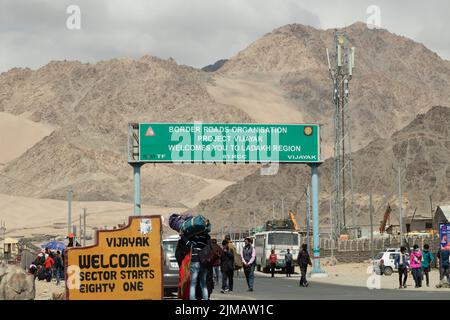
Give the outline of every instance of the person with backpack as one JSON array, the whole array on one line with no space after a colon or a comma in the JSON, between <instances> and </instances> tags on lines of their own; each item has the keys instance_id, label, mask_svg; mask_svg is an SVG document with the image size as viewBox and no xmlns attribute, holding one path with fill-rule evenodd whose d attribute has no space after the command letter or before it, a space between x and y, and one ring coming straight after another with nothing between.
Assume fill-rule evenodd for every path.
<instances>
[{"instance_id":1,"label":"person with backpack","mask_svg":"<svg viewBox=\"0 0 450 320\"><path fill-rule=\"evenodd\" d=\"M222 286L221 293L232 292L233 288L234 262L234 255L229 246L229 243L225 238L222 242L222 251L221 262L222 282Z\"/></svg>"},{"instance_id":2,"label":"person with backpack","mask_svg":"<svg viewBox=\"0 0 450 320\"><path fill-rule=\"evenodd\" d=\"M243 264L244 272L246 279L248 287L248 291L251 292L253 291L254 279L254 271L256 262L255 257L256 257L256 253L255 249L252 245L252 239L250 238L245 238L244 243L245 241L245 244L241 252L241 256Z\"/></svg>"},{"instance_id":3,"label":"person with backpack","mask_svg":"<svg viewBox=\"0 0 450 320\"><path fill-rule=\"evenodd\" d=\"M434 257L430 250L429 251L429 246L430 245L426 244L423 246L422 255L421 267L422 269L422 282L423 280L423 276L425 276L426 280L426 284L428 288L429 286L429 273L431 269L431 265L434 261Z\"/></svg>"},{"instance_id":4,"label":"person with backpack","mask_svg":"<svg viewBox=\"0 0 450 320\"><path fill-rule=\"evenodd\" d=\"M210 235L206 232L204 232L190 237L188 243L191 247L190 277L190 281L189 300L196 300L196 291L197 281L199 281L202 293L202 300L208 300L208 296L207 277L208 267L206 263L201 261L200 256L203 249L207 246L210 241Z\"/></svg>"},{"instance_id":5,"label":"person with backpack","mask_svg":"<svg viewBox=\"0 0 450 320\"><path fill-rule=\"evenodd\" d=\"M217 239L212 239L212 245L214 253L214 259L212 263L214 284L217 285L219 284L220 267L221 261L222 251L221 247L217 244Z\"/></svg>"},{"instance_id":6,"label":"person with backpack","mask_svg":"<svg viewBox=\"0 0 450 320\"><path fill-rule=\"evenodd\" d=\"M238 272L243 266L242 260L240 255L238 251L232 241L230 235L226 235L225 238L228 244L227 245L231 253L232 252L234 256L234 270Z\"/></svg>"},{"instance_id":7,"label":"person with backpack","mask_svg":"<svg viewBox=\"0 0 450 320\"><path fill-rule=\"evenodd\" d=\"M450 274L450 250L446 250L441 248L438 251L437 256L439 260L440 270L440 281L442 281L445 277L450 284L450 277L449 272Z\"/></svg>"},{"instance_id":8,"label":"person with backpack","mask_svg":"<svg viewBox=\"0 0 450 320\"><path fill-rule=\"evenodd\" d=\"M208 219L201 215L194 216L190 213L186 214L182 214L172 213L169 218L169 226L174 230L178 232L180 236L175 252L175 255L179 268L178 298L185 300L194 300L198 297L204 300L208 300L213 288L210 283L212 279L211 250L211 240L209 233L211 230L211 225Z\"/></svg>"},{"instance_id":9,"label":"person with backpack","mask_svg":"<svg viewBox=\"0 0 450 320\"><path fill-rule=\"evenodd\" d=\"M417 244L413 245L413 250L410 255L410 266L412 275L415 282L415 288L420 288L422 285L422 278L421 267L422 253Z\"/></svg>"},{"instance_id":10,"label":"person with backpack","mask_svg":"<svg viewBox=\"0 0 450 320\"><path fill-rule=\"evenodd\" d=\"M286 277L291 277L292 269L293 256L292 255L290 252L290 249L287 249L287 252L285 256L285 261Z\"/></svg>"},{"instance_id":11,"label":"person with backpack","mask_svg":"<svg viewBox=\"0 0 450 320\"><path fill-rule=\"evenodd\" d=\"M272 249L269 257L269 261L271 272L271 277L274 278L274 276L277 260L277 256L274 249Z\"/></svg>"},{"instance_id":12,"label":"person with backpack","mask_svg":"<svg viewBox=\"0 0 450 320\"><path fill-rule=\"evenodd\" d=\"M301 276L299 286L308 287L309 283L308 283L306 278L307 270L308 265L312 266L312 262L311 261L310 256L307 250L307 244L303 244L301 249L297 257L297 262L300 268L301 274Z\"/></svg>"},{"instance_id":13,"label":"person with backpack","mask_svg":"<svg viewBox=\"0 0 450 320\"><path fill-rule=\"evenodd\" d=\"M408 264L409 266L408 259L406 253L406 247L402 246L401 246L400 250L400 254L396 255L394 263L395 263L395 268L399 269L398 270L399 278L399 289L406 288L406 283L408 275Z\"/></svg>"}]
</instances>

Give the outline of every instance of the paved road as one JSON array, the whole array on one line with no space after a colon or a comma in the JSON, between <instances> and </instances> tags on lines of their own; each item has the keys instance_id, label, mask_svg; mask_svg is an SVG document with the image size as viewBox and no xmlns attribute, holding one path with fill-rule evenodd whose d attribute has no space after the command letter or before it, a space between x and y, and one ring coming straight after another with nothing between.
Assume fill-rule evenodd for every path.
<instances>
[{"instance_id":1,"label":"paved road","mask_svg":"<svg viewBox=\"0 0 450 320\"><path fill-rule=\"evenodd\" d=\"M289 279L278 273L274 279L258 273L255 274L255 279L254 292L247 292L247 287L245 279L241 271L241 277L235 278L234 285L234 293L220 294L220 288L216 287L211 298L214 300L226 300L230 299L243 300L328 300L336 299L351 300L378 300L382 299L395 300L422 300L426 299L439 300L450 300L450 290L446 289L442 292L430 291L416 291L412 290L384 289L379 290L375 289L371 290L363 287L356 287L322 283L311 281L308 288L298 287L299 276Z\"/></svg>"}]
</instances>

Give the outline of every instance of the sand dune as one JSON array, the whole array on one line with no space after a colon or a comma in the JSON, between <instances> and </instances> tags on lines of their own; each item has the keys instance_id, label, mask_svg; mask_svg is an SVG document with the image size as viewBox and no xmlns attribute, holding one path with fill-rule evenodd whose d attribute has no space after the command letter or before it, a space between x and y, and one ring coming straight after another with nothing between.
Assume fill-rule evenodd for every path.
<instances>
[{"instance_id":1,"label":"sand dune","mask_svg":"<svg viewBox=\"0 0 450 320\"><path fill-rule=\"evenodd\" d=\"M209 94L213 97L215 101L223 104L232 105L247 113L255 122L264 123L300 123L304 121L303 114L295 109L291 101L283 97L283 93L276 80L272 78L262 77L259 79L255 77L251 79L239 78L232 78L220 76L214 77L214 85L210 84L207 88Z\"/></svg>"},{"instance_id":2,"label":"sand dune","mask_svg":"<svg viewBox=\"0 0 450 320\"><path fill-rule=\"evenodd\" d=\"M0 170L8 162L18 157L46 136L50 134L53 130L50 126L34 122L22 116L18 116L7 113L0 112L0 150L4 150L0 154Z\"/></svg>"}]
</instances>

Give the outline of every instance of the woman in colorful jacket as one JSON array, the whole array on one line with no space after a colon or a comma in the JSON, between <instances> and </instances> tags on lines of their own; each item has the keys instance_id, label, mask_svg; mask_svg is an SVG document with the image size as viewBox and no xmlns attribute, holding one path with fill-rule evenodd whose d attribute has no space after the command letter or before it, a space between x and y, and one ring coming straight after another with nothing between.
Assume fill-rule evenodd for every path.
<instances>
[{"instance_id":1,"label":"woman in colorful jacket","mask_svg":"<svg viewBox=\"0 0 450 320\"><path fill-rule=\"evenodd\" d=\"M410 266L411 270L415 283L415 288L417 288L421 287L422 283L422 272L421 267L422 253L417 244L413 245L413 250L410 255Z\"/></svg>"}]
</instances>

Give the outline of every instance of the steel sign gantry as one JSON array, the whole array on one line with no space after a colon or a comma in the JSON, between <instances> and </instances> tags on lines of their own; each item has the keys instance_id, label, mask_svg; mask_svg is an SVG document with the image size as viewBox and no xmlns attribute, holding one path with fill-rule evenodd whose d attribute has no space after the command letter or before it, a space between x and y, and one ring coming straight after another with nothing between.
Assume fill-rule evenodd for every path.
<instances>
[{"instance_id":1,"label":"steel sign gantry","mask_svg":"<svg viewBox=\"0 0 450 320\"><path fill-rule=\"evenodd\" d=\"M267 124L193 123L130 123L128 127L128 162L133 168L134 192L134 215L141 215L141 166L146 163L287 163L301 163L308 164L311 168L311 182L313 225L313 248L314 266L312 270L312 274L324 274L320 267L319 216L318 191L319 167L322 162L320 124Z\"/></svg>"}]
</instances>

